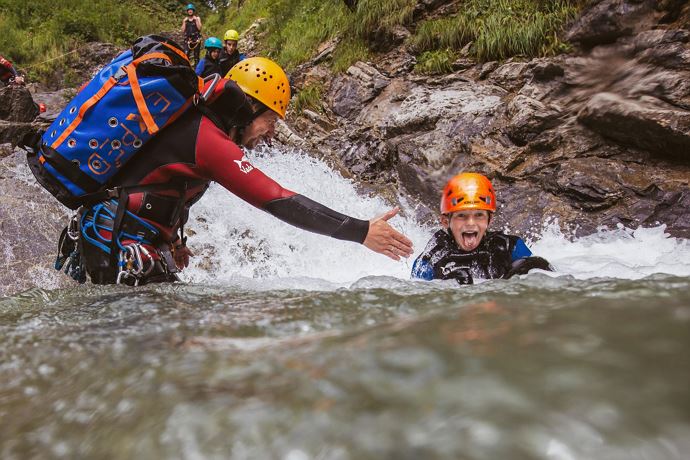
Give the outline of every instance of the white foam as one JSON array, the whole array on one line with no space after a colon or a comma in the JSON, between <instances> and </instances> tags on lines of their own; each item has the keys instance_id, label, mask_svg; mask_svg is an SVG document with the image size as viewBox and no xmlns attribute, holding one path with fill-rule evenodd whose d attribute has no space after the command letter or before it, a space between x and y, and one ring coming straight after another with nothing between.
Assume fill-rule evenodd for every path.
<instances>
[{"instance_id":1,"label":"white foam","mask_svg":"<svg viewBox=\"0 0 690 460\"><path fill-rule=\"evenodd\" d=\"M680 276L690 276L690 240L671 237L666 231L665 225L649 228L638 228L634 230L620 226L615 229L600 228L595 234L570 240L561 231L556 222L545 228L540 235L530 246L534 254L548 259L559 273L569 274L579 279L585 279L595 277L605 277L625 279L638 279L658 273Z\"/></svg>"},{"instance_id":2,"label":"white foam","mask_svg":"<svg viewBox=\"0 0 690 460\"><path fill-rule=\"evenodd\" d=\"M189 269L182 276L185 281L209 284L238 285L245 287L324 289L348 285L366 276L374 275L408 279L413 259L422 251L435 229L422 227L411 217L415 212L403 205L403 215L396 216L390 222L413 241L416 254L407 261L395 262L360 245L310 233L291 226L247 204L215 183L200 202L192 208L188 229L195 233L190 239L190 246L196 254ZM663 225L653 228L601 230L596 234L571 240L554 222L528 241L535 255L543 256L555 266L558 275L571 275L580 279L599 277L637 279L656 273L664 273L682 276L690 276L690 241L669 237ZM393 206L379 197L362 196L357 191L354 183L331 169L326 163L295 150L264 149L247 153L252 163L284 186L345 214L367 220L389 210Z\"/></svg>"}]
</instances>

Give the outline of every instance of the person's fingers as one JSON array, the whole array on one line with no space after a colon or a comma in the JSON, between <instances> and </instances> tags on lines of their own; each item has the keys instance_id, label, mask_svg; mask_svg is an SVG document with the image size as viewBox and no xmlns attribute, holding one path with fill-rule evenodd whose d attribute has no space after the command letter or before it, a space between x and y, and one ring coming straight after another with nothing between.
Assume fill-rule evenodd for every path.
<instances>
[{"instance_id":1,"label":"person's fingers","mask_svg":"<svg viewBox=\"0 0 690 460\"><path fill-rule=\"evenodd\" d=\"M390 258L396 261L400 260L400 258L396 253L391 250L387 249L386 249L382 251L381 250L381 254L385 255Z\"/></svg>"},{"instance_id":2,"label":"person's fingers","mask_svg":"<svg viewBox=\"0 0 690 460\"><path fill-rule=\"evenodd\" d=\"M388 211L382 215L379 219L385 221L387 221L393 217L398 214L399 210L400 210L399 207L394 207L394 208Z\"/></svg>"}]
</instances>

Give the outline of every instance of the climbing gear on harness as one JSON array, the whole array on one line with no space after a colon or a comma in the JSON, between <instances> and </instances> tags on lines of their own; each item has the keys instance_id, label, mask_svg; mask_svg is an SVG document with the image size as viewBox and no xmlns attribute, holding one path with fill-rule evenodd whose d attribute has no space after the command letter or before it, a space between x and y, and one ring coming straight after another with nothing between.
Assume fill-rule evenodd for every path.
<instances>
[{"instance_id":1,"label":"climbing gear on harness","mask_svg":"<svg viewBox=\"0 0 690 460\"><path fill-rule=\"evenodd\" d=\"M205 40L204 45L205 49L215 49L222 50L223 45L219 38L214 37L210 37Z\"/></svg>"},{"instance_id":2,"label":"climbing gear on harness","mask_svg":"<svg viewBox=\"0 0 690 460\"><path fill-rule=\"evenodd\" d=\"M140 279L149 274L153 270L155 263L149 251L142 245L138 243L131 243L124 246L119 255L118 268L118 272L116 280L116 284L121 284L127 280L132 279L135 286L139 284Z\"/></svg>"},{"instance_id":3,"label":"climbing gear on harness","mask_svg":"<svg viewBox=\"0 0 690 460\"><path fill-rule=\"evenodd\" d=\"M494 213L496 209L496 199L494 190L490 181L484 176L477 173L462 173L455 176L448 181L443 191L440 207L442 215L462 210L486 210Z\"/></svg>"},{"instance_id":4,"label":"climbing gear on harness","mask_svg":"<svg viewBox=\"0 0 690 460\"><path fill-rule=\"evenodd\" d=\"M290 86L288 78L282 68L270 59L259 57L252 57L241 61L230 69L226 78L235 81L246 94L256 99L275 112L282 118L284 118L290 99Z\"/></svg>"},{"instance_id":5,"label":"climbing gear on harness","mask_svg":"<svg viewBox=\"0 0 690 460\"><path fill-rule=\"evenodd\" d=\"M224 41L238 41L240 37L239 38L239 33L235 30L230 29L225 32L224 37Z\"/></svg>"},{"instance_id":6,"label":"climbing gear on harness","mask_svg":"<svg viewBox=\"0 0 690 460\"><path fill-rule=\"evenodd\" d=\"M37 180L60 201L71 209L105 199L113 194L104 192L110 179L157 133L176 119L197 101L203 88L203 80L197 77L184 52L173 42L158 36L151 35L137 39L131 49L123 53L102 69L91 81L66 107L27 155L28 162Z\"/></svg>"},{"instance_id":7,"label":"climbing gear on harness","mask_svg":"<svg viewBox=\"0 0 690 460\"><path fill-rule=\"evenodd\" d=\"M81 254L79 248L79 241L78 214L75 214L70 220L68 226L64 228L59 240L58 247L58 253L53 267L57 270L62 270L64 267L64 272L83 285L86 280L86 273L81 260Z\"/></svg>"}]
</instances>

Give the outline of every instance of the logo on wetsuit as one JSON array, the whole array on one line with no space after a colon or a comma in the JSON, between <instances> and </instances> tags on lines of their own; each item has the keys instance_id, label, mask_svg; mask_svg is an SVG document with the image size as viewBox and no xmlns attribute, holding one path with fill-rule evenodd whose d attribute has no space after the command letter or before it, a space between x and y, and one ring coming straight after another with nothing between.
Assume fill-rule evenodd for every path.
<instances>
[{"instance_id":1,"label":"logo on wetsuit","mask_svg":"<svg viewBox=\"0 0 690 460\"><path fill-rule=\"evenodd\" d=\"M240 170L241 171L246 174L252 171L254 168L247 158L243 154L243 157L239 160L233 160L238 166Z\"/></svg>"}]
</instances>

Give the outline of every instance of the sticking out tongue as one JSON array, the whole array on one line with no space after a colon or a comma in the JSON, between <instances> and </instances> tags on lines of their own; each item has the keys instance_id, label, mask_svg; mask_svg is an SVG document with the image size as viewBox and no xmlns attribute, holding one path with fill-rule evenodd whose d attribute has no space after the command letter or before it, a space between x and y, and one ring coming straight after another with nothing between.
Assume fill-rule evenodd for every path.
<instances>
[{"instance_id":1,"label":"sticking out tongue","mask_svg":"<svg viewBox=\"0 0 690 460\"><path fill-rule=\"evenodd\" d=\"M466 250L471 250L475 248L479 243L478 232L462 232L461 235L462 244L460 245Z\"/></svg>"}]
</instances>

